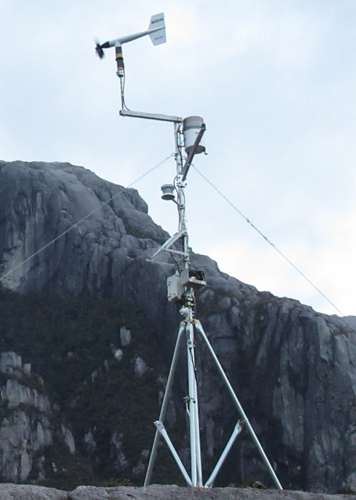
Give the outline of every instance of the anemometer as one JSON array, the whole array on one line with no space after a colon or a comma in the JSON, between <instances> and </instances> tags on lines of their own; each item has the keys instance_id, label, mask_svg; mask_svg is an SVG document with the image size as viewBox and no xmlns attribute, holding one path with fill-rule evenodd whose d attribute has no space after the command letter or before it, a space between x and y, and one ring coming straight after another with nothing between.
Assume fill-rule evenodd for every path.
<instances>
[{"instance_id":1,"label":"anemometer","mask_svg":"<svg viewBox=\"0 0 356 500\"><path fill-rule=\"evenodd\" d=\"M177 263L177 272L167 279L168 300L180 304L180 312L184 318L180 324L166 387L158 420L155 422L156 432L148 465L144 485L150 484L159 444L161 438L165 441L187 484L193 487L212 487L216 477L237 437L245 426L248 430L277 488L282 489L281 485L212 347L199 320L194 318L195 302L195 291L206 285L205 277L203 271L197 270L191 268L189 243L185 211L185 189L187 185L187 176L195 154L206 152L202 139L206 128L203 119L198 116L191 116L184 119L180 117L160 114L132 111L125 105L124 88L125 72L122 45L147 35L151 38L153 45L159 45L166 42L166 33L164 13L151 16L148 30L96 45L96 51L101 60L104 56L104 50L114 47L117 66L117 75L120 79L121 97L121 105L120 116L172 122L174 126L176 174L172 184L165 184L161 187L163 200L176 202L178 213L178 230L152 255L151 260L155 259L161 252L169 252ZM199 417L199 406L195 357L195 338L197 334L203 341L216 367L239 414L239 418L231 435L208 479L203 481ZM190 474L188 473L169 436L164 424L179 356L184 341L186 345L187 365L187 395L185 399L190 446Z\"/></svg>"}]
</instances>

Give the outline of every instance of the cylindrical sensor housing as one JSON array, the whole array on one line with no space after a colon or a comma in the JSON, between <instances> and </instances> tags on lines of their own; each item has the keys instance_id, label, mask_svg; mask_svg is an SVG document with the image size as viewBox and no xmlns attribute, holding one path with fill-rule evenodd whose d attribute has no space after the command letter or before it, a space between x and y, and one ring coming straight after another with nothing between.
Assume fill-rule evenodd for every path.
<instances>
[{"instance_id":1,"label":"cylindrical sensor housing","mask_svg":"<svg viewBox=\"0 0 356 500\"><path fill-rule=\"evenodd\" d=\"M160 197L164 200L173 200L175 199L174 190L174 185L170 184L166 184L161 187L162 192L162 196Z\"/></svg>"},{"instance_id":2,"label":"cylindrical sensor housing","mask_svg":"<svg viewBox=\"0 0 356 500\"><path fill-rule=\"evenodd\" d=\"M183 119L183 125L184 145L187 155L193 147L196 139L201 129L204 122L202 118L198 116L191 116ZM200 142L195 151L195 155L200 153L205 152L205 147L203 141L203 137Z\"/></svg>"}]
</instances>

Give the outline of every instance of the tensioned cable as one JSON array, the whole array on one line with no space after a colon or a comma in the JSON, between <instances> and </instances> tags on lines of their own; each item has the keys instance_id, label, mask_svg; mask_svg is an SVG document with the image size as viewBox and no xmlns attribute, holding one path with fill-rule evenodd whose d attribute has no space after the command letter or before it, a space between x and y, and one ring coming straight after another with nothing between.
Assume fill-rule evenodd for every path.
<instances>
[{"instance_id":1,"label":"tensioned cable","mask_svg":"<svg viewBox=\"0 0 356 500\"><path fill-rule=\"evenodd\" d=\"M192 166L199 174L243 219L269 244L311 285L317 292L343 316L345 316L340 309L315 285L303 272L299 270L293 262L284 254L241 212L226 196L193 165ZM75 223L55 238L34 253L11 270L3 275L0 280L4 279L47 248L91 216L109 203L122 193L117 193L98 207L89 213L84 217ZM131 187L157 168L174 155L173 153L167 157L138 178L126 187L126 189Z\"/></svg>"},{"instance_id":2,"label":"tensioned cable","mask_svg":"<svg viewBox=\"0 0 356 500\"><path fill-rule=\"evenodd\" d=\"M293 262L281 251L254 225L234 204L204 175L193 165L192 166L196 171L216 192L251 226L260 236L280 254L282 258L286 260L315 290L330 304L343 316L345 316L339 308L318 288L303 272L299 270Z\"/></svg>"},{"instance_id":3,"label":"tensioned cable","mask_svg":"<svg viewBox=\"0 0 356 500\"><path fill-rule=\"evenodd\" d=\"M12 269L3 275L0 280L2 280L11 274L54 243L66 234L70 232L74 227L76 227L95 213L111 202L114 199L122 193L119 192L103 203L98 207L89 213L84 217L72 225L67 229L48 243L34 253ZM167 157L159 163L138 178L126 187L126 189L131 187L138 182L173 156L175 155L173 153Z\"/></svg>"}]
</instances>

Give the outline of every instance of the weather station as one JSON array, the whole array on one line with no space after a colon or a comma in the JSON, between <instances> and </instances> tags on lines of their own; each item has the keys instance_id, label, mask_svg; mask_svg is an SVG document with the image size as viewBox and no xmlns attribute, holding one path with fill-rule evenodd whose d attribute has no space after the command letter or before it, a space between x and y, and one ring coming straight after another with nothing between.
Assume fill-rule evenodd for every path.
<instances>
[{"instance_id":1,"label":"weather station","mask_svg":"<svg viewBox=\"0 0 356 500\"><path fill-rule=\"evenodd\" d=\"M206 285L204 271L193 269L191 265L189 241L186 217L185 190L187 186L187 177L195 155L206 152L202 139L206 129L203 118L196 116L190 116L184 119L178 116L132 111L127 108L124 95L125 83L125 72L122 45L147 35L155 46L166 42L166 33L164 13L151 16L148 30L96 45L96 51L99 57L103 58L105 49L115 48L116 61L121 93L121 116L172 122L174 127L176 174L172 183L161 186L163 200L175 202L178 212L178 228L176 233L172 236L151 256L152 261L162 252L169 252L176 264L177 271L167 279L168 300L179 305L179 310L184 319L180 323L159 417L155 423L156 431L145 478L144 487L150 484L160 440L164 440L187 484L193 487L212 487L221 468L237 437L244 427L247 429L276 487L283 489L271 464L268 459L216 354L199 320L195 318L196 290ZM239 416L231 435L227 443L208 478L203 481L203 473L199 418L200 412L197 382L196 351L196 337L200 337L225 385ZM190 452L190 473L188 472L170 438L164 424L177 367L184 343L187 363L187 393L185 400Z\"/></svg>"}]
</instances>

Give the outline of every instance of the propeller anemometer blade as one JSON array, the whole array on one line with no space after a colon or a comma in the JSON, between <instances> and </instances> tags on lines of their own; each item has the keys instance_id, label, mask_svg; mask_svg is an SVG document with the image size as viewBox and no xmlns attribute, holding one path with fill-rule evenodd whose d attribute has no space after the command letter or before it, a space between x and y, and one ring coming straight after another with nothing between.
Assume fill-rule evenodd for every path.
<instances>
[{"instance_id":1,"label":"propeller anemometer blade","mask_svg":"<svg viewBox=\"0 0 356 500\"><path fill-rule=\"evenodd\" d=\"M99 42L96 42L96 46L95 49L97 54L100 59L103 59L104 57L104 51L102 47Z\"/></svg>"}]
</instances>

